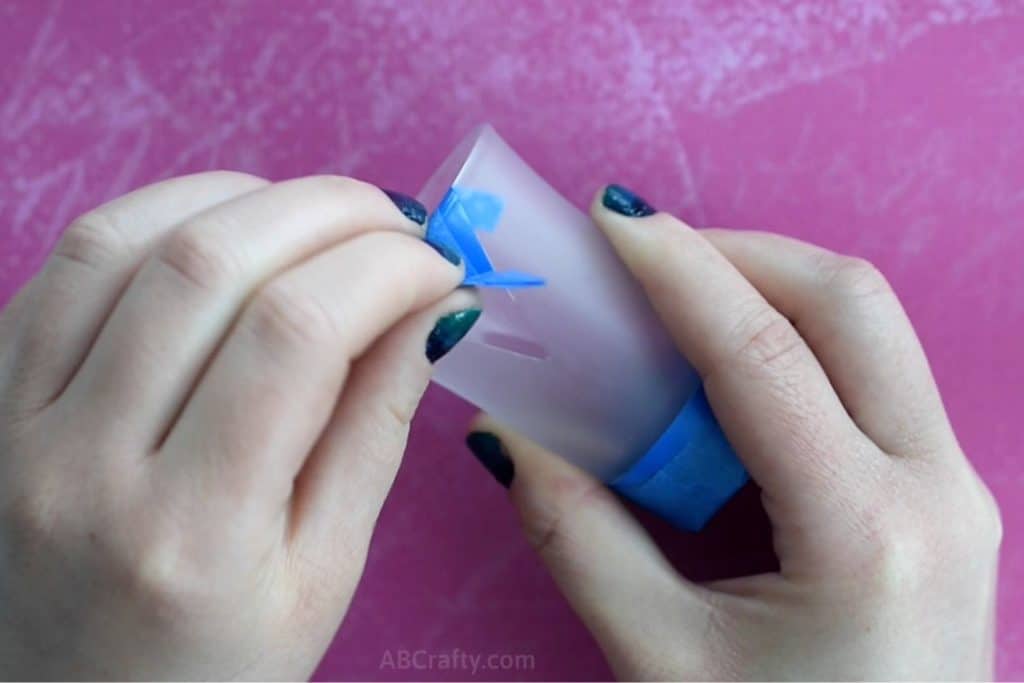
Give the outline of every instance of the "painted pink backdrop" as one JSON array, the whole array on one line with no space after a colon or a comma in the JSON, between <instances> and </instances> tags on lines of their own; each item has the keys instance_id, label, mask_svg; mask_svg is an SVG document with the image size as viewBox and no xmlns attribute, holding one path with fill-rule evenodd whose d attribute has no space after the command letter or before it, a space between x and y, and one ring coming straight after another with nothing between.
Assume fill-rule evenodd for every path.
<instances>
[{"instance_id":1,"label":"painted pink backdrop","mask_svg":"<svg viewBox=\"0 0 1024 683\"><path fill-rule=\"evenodd\" d=\"M176 174L229 167L276 178L324 172L350 174L412 193L470 126L488 120L565 195L581 204L604 181L621 181L698 225L768 228L868 257L889 275L921 333L964 447L1002 504L1006 530L1000 591L998 667L1004 678L1024 678L1024 481L1020 461L1024 387L1024 3L980 0L836 2L534 2L262 2L26 0L0 3L0 302L31 274L73 215L137 186ZM469 407L435 388L420 411L404 466L380 524L363 581L342 629L317 674L318 678L602 678L610 675L598 651L532 555L500 490L461 448ZM721 575L771 566L767 526L749 490L696 540L657 530L678 565L693 576ZM508 671L384 669L385 653L456 651L474 654L527 654L533 662Z\"/></svg>"}]
</instances>

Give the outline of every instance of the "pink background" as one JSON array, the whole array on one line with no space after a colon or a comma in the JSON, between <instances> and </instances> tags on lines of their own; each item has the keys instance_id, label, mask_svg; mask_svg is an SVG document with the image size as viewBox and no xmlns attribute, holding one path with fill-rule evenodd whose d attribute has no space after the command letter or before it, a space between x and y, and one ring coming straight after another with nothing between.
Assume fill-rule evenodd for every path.
<instances>
[{"instance_id":1,"label":"pink background","mask_svg":"<svg viewBox=\"0 0 1024 683\"><path fill-rule=\"evenodd\" d=\"M991 0L823 3L794 1L605 3L535 2L90 2L0 1L0 302L28 278L73 215L137 186L169 176L211 168L236 168L275 178L322 172L350 174L412 193L471 125L488 120L566 196L582 204L601 182L620 181L698 225L769 228L870 258L888 274L917 324L965 449L1001 502L1006 526L1000 598L999 673L1006 678L1024 678L1024 503L1020 454L1024 375L1019 357L1024 331L1024 4ZM431 390L417 421L405 465L381 521L365 576L347 619L317 675L321 678L473 678L472 670L381 670L385 651L532 654L533 668L477 673L480 678L601 678L609 675L601 657L523 541L504 496L460 445L470 408L438 389ZM766 523L749 490L696 540L657 530L679 565L693 576L721 575L771 566Z\"/></svg>"}]
</instances>

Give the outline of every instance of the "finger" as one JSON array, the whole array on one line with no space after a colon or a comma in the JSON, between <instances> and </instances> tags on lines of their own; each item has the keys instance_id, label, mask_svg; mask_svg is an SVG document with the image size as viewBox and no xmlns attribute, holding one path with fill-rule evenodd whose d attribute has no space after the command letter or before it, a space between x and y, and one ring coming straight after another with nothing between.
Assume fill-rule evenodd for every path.
<instances>
[{"instance_id":1,"label":"finger","mask_svg":"<svg viewBox=\"0 0 1024 683\"><path fill-rule=\"evenodd\" d=\"M745 466L763 489L769 511L798 513L796 519L810 519L824 512L844 511L855 500L856 482L863 481L875 464L866 457L851 457L851 452L870 445L849 417L813 353L789 322L702 236L670 215L659 213L642 217L628 217L605 207L602 198L595 202L591 212L629 269L644 288L654 308L679 347L704 379L708 398L721 425Z\"/></svg>"},{"instance_id":2,"label":"finger","mask_svg":"<svg viewBox=\"0 0 1024 683\"><path fill-rule=\"evenodd\" d=\"M29 297L33 282L30 281L21 288L4 306L0 313L0 397L0 409L7 414L16 414L20 417L25 414L18 409L11 392L3 390L9 386L14 372L14 339L17 326L23 315L26 307L25 302ZM24 411L30 413L33 411Z\"/></svg>"},{"instance_id":3,"label":"finger","mask_svg":"<svg viewBox=\"0 0 1024 683\"><path fill-rule=\"evenodd\" d=\"M467 442L476 457L510 490L510 496L519 513L524 532L565 596L598 642L608 659L636 678L636 671L647 671L652 678L662 678L670 671L685 671L698 680L710 680L703 646L711 626L709 593L679 576L635 518L607 488L588 474L484 415L475 420ZM667 668L661 671L650 669L657 663Z\"/></svg>"},{"instance_id":4,"label":"finger","mask_svg":"<svg viewBox=\"0 0 1024 683\"><path fill-rule=\"evenodd\" d=\"M921 451L948 451L951 432L929 365L909 319L894 292L880 272L864 260L841 256L824 249L782 236L765 233L707 229L701 232L797 329L818 357L844 405L859 427L884 450L897 455Z\"/></svg>"},{"instance_id":5,"label":"finger","mask_svg":"<svg viewBox=\"0 0 1024 683\"><path fill-rule=\"evenodd\" d=\"M236 507L246 500L269 510L282 511L290 497L293 480L323 430L340 393L350 365L375 340L404 317L443 298L457 286L461 272L441 258L422 241L391 231L368 233L343 242L278 276L257 293L208 367L157 456L168 482L183 478L185 489L200 479L199 493L215 490L223 503Z\"/></svg>"},{"instance_id":6,"label":"finger","mask_svg":"<svg viewBox=\"0 0 1024 683\"><path fill-rule=\"evenodd\" d=\"M473 291L458 290L437 304L410 317L392 329L355 363L332 418L298 478L292 503L293 532L298 548L332 557L365 550L382 505L393 482L405 448L409 424L431 377L431 361L439 358L467 333L479 314L479 300Z\"/></svg>"},{"instance_id":7,"label":"finger","mask_svg":"<svg viewBox=\"0 0 1024 683\"><path fill-rule=\"evenodd\" d=\"M33 282L30 280L19 287L7 301L0 304L0 340L7 342L0 350L10 345L10 338L14 328L14 320L21 315L25 307L24 302L29 295L29 291Z\"/></svg>"},{"instance_id":8,"label":"finger","mask_svg":"<svg viewBox=\"0 0 1024 683\"><path fill-rule=\"evenodd\" d=\"M334 177L314 177L278 183L194 216L174 232L140 269L68 392L70 400L99 395L105 396L106 410L133 409L127 435L151 446L164 434L207 361L254 290L274 275L332 245L375 229L420 235L423 229L404 216L379 188L351 179Z\"/></svg>"},{"instance_id":9,"label":"finger","mask_svg":"<svg viewBox=\"0 0 1024 683\"><path fill-rule=\"evenodd\" d=\"M105 204L77 218L64 234L41 272L31 283L31 301L27 301L12 343L17 347L15 369L21 400L35 409L47 404L61 392L82 361L132 275L157 241L176 225L197 213L266 185L267 181L247 174L228 172L209 172L172 179L144 187Z\"/></svg>"},{"instance_id":10,"label":"finger","mask_svg":"<svg viewBox=\"0 0 1024 683\"><path fill-rule=\"evenodd\" d=\"M29 281L22 286L9 300L4 303L0 309L0 360L10 351L14 349L13 339L18 320L23 316L26 308L26 301L29 297L33 282Z\"/></svg>"}]
</instances>

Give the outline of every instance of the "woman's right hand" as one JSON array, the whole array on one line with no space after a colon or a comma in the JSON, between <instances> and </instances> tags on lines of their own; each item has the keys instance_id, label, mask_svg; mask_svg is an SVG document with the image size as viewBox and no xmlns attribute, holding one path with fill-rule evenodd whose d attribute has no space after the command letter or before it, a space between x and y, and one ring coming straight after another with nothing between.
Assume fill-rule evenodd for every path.
<instances>
[{"instance_id":1,"label":"woman's right hand","mask_svg":"<svg viewBox=\"0 0 1024 683\"><path fill-rule=\"evenodd\" d=\"M475 296L457 288L463 273L423 241L426 209L413 200L352 179L324 176L273 183L240 173L212 172L166 180L137 190L89 212L73 223L42 270L0 315L0 679L224 679L299 680L311 674L342 620L361 576L376 520L403 456L410 420L431 376L431 365L466 332L478 313Z\"/></svg>"},{"instance_id":2,"label":"woman's right hand","mask_svg":"<svg viewBox=\"0 0 1024 683\"><path fill-rule=\"evenodd\" d=\"M760 488L771 523L780 572L697 585L676 573L641 526L609 490L588 475L484 416L477 421L469 441L481 461L508 486L527 535L620 677L676 679L982 679L992 675L996 576L1001 529L998 507L957 444L921 346L893 290L871 264L776 235L722 230L696 231L614 185L592 207L592 215L644 289L680 349L702 375L709 400L735 450Z\"/></svg>"}]
</instances>

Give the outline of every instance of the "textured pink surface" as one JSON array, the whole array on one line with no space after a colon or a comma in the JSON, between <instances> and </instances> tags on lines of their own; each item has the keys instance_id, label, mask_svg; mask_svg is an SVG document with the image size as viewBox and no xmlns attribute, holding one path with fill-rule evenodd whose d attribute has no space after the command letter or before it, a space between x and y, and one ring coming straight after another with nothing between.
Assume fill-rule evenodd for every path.
<instances>
[{"instance_id":1,"label":"textured pink surface","mask_svg":"<svg viewBox=\"0 0 1024 683\"><path fill-rule=\"evenodd\" d=\"M656 204L701 225L769 228L873 259L890 277L919 328L964 447L1002 504L1006 529L1000 598L999 671L1004 678L1024 678L1024 479L1019 460L1024 374L1020 353L1024 331L1024 128L1024 5L992 0L826 3L793 1L612 3L522 2L437 3L385 2L0 2L0 302L30 275L73 215L143 183L188 172L224 166L278 178L320 172L351 174L413 192L470 125L488 119L556 187L581 204L600 183L613 180L636 187ZM609 675L600 656L520 537L510 505L459 444L470 408L434 388L415 426L410 451L377 533L363 585L317 676L324 678L473 678L471 669L380 670L384 652L410 651L532 654L533 668L476 673L479 678L599 678ZM697 576L743 571L770 563L765 523L749 493L697 540L661 533L679 564Z\"/></svg>"}]
</instances>

